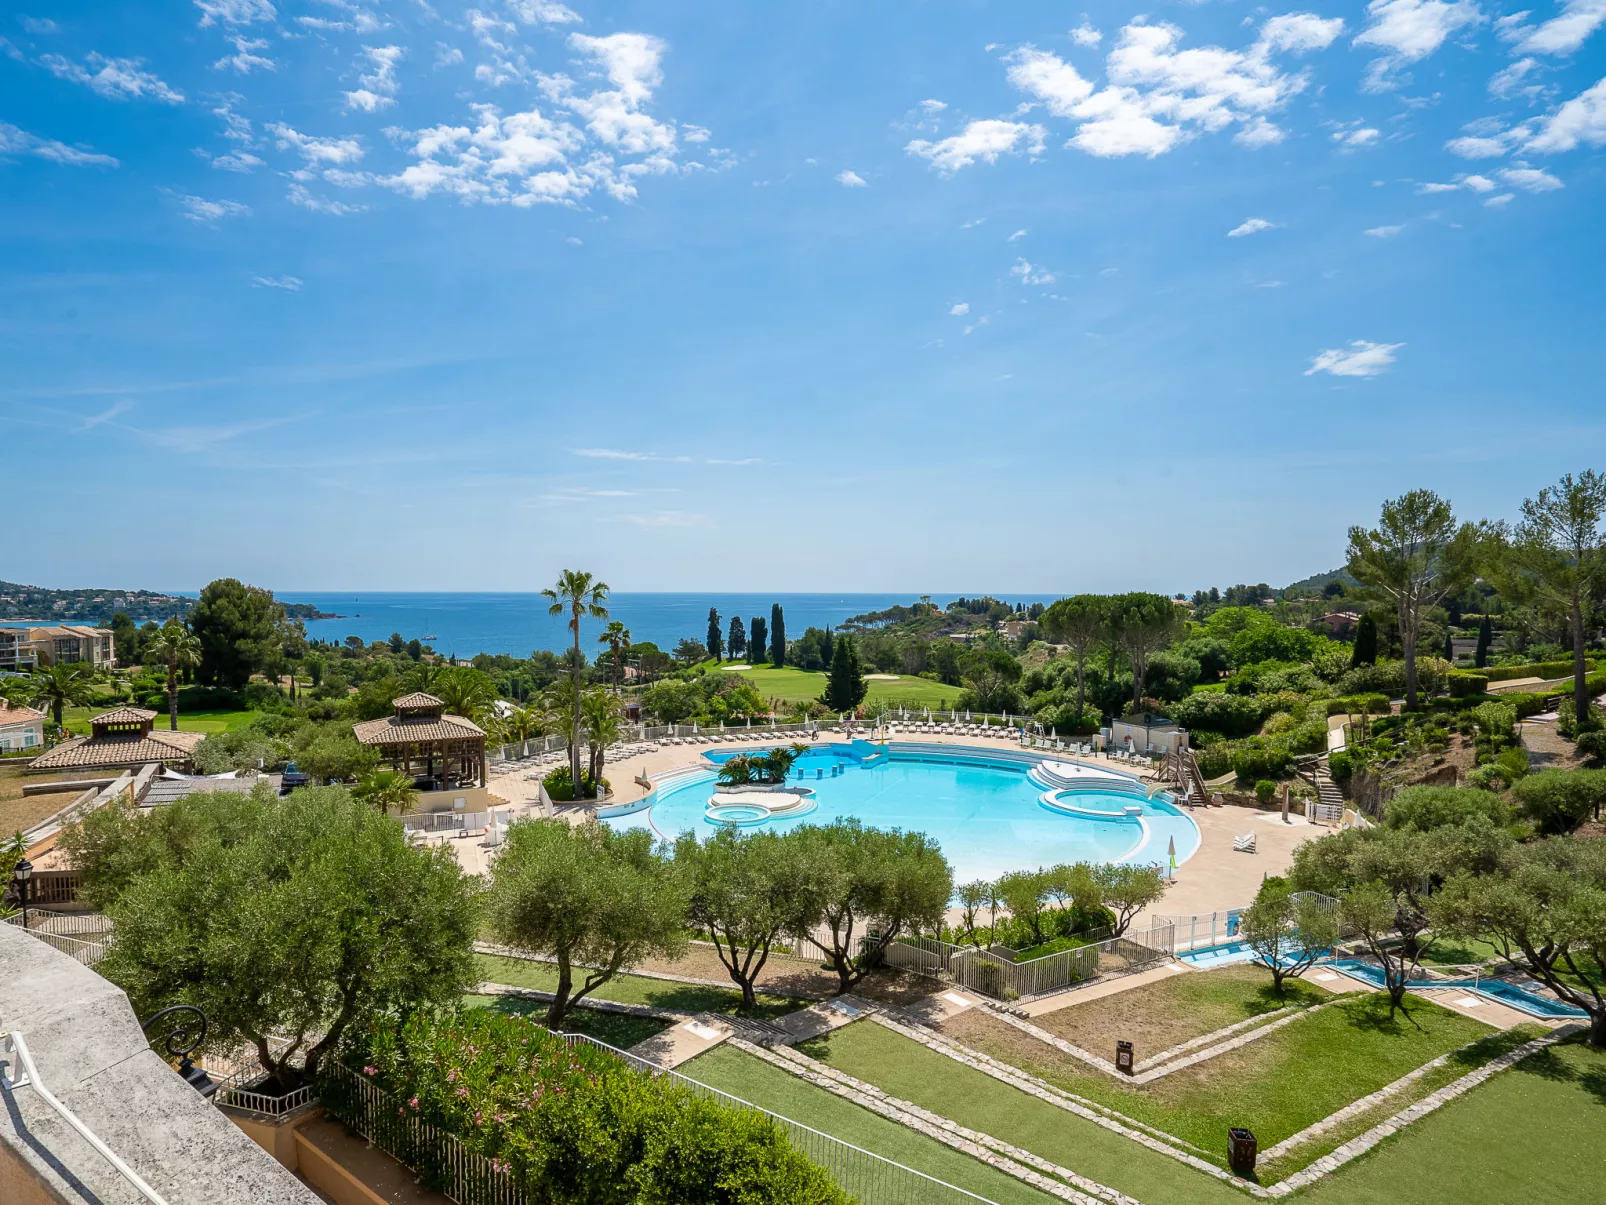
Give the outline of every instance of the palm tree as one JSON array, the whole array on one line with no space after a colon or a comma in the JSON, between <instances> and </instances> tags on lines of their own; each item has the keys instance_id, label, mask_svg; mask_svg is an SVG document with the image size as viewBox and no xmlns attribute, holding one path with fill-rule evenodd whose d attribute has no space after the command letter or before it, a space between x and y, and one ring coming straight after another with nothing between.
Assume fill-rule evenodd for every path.
<instances>
[{"instance_id":1,"label":"palm tree","mask_svg":"<svg viewBox=\"0 0 1606 1205\"><path fill-rule=\"evenodd\" d=\"M197 638L175 620L171 620L151 637L144 651L145 658L165 665L167 672L167 690L171 731L177 731L178 671L180 667L189 668L199 664L201 657L201 647Z\"/></svg>"},{"instance_id":2,"label":"palm tree","mask_svg":"<svg viewBox=\"0 0 1606 1205\"><path fill-rule=\"evenodd\" d=\"M581 798L582 773L579 748L581 715L580 686L580 671L584 660L580 648L580 629L583 616L606 621L608 612L604 604L609 594L609 587L586 572L565 569L554 586L541 592L550 602L549 615L569 615L568 626L573 639L570 669L571 683L571 703L568 726L571 779L575 786L576 798Z\"/></svg>"},{"instance_id":3,"label":"palm tree","mask_svg":"<svg viewBox=\"0 0 1606 1205\"><path fill-rule=\"evenodd\" d=\"M598 637L598 643L607 643L610 647L615 673L616 685L622 685L623 673L622 651L630 646L631 634L621 621L610 621L605 630Z\"/></svg>"},{"instance_id":4,"label":"palm tree","mask_svg":"<svg viewBox=\"0 0 1606 1205\"><path fill-rule=\"evenodd\" d=\"M450 668L438 662L433 663L419 662L410 667L402 676L401 681L404 689L410 692L436 693L439 682Z\"/></svg>"},{"instance_id":5,"label":"palm tree","mask_svg":"<svg viewBox=\"0 0 1606 1205\"><path fill-rule=\"evenodd\" d=\"M582 716L589 746L590 775L594 784L600 785L606 750L620 740L619 714L613 697L600 689L586 692L582 699Z\"/></svg>"},{"instance_id":6,"label":"palm tree","mask_svg":"<svg viewBox=\"0 0 1606 1205\"><path fill-rule=\"evenodd\" d=\"M519 707L515 706L510 709L506 715L501 718L500 725L503 738L508 743L521 743L542 734L545 728L545 722L539 709L535 706Z\"/></svg>"},{"instance_id":7,"label":"palm tree","mask_svg":"<svg viewBox=\"0 0 1606 1205\"><path fill-rule=\"evenodd\" d=\"M398 771L387 769L374 769L363 777L352 791L353 796L376 807L387 816L394 807L399 815L411 811L416 804L417 794L410 779Z\"/></svg>"},{"instance_id":8,"label":"palm tree","mask_svg":"<svg viewBox=\"0 0 1606 1205\"><path fill-rule=\"evenodd\" d=\"M461 716L477 723L489 713L496 698L496 689L484 673L470 667L456 667L436 676L433 693L440 698L447 713Z\"/></svg>"},{"instance_id":9,"label":"palm tree","mask_svg":"<svg viewBox=\"0 0 1606 1205\"><path fill-rule=\"evenodd\" d=\"M65 709L70 706L88 706L94 702L92 675L86 663L53 664L39 668L29 680L28 697L32 705L50 710L57 729L62 728Z\"/></svg>"}]
</instances>

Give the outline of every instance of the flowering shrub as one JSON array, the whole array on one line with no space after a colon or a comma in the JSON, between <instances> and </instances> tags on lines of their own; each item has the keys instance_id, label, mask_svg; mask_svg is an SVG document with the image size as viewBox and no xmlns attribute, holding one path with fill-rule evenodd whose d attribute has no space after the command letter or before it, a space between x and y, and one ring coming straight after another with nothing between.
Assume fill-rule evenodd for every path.
<instances>
[{"instance_id":1,"label":"flowering shrub","mask_svg":"<svg viewBox=\"0 0 1606 1205\"><path fill-rule=\"evenodd\" d=\"M401 1111L450 1132L512 1176L535 1200L553 1205L758 1205L847 1205L848 1200L826 1173L794 1150L775 1123L762 1114L718 1104L664 1079L643 1075L608 1053L589 1046L572 1046L530 1021L480 1008L433 1017L416 1012L406 1023L389 1020L374 1023L347 1049L345 1061L395 1098Z\"/></svg>"}]
</instances>

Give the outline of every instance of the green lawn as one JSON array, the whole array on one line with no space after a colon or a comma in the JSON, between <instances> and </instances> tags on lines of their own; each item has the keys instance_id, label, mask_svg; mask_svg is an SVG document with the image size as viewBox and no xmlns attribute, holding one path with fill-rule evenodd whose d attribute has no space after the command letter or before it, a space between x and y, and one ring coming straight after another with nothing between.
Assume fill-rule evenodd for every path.
<instances>
[{"instance_id":1,"label":"green lawn","mask_svg":"<svg viewBox=\"0 0 1606 1205\"><path fill-rule=\"evenodd\" d=\"M1055 1199L915 1131L874 1114L740 1050L721 1045L678 1068L681 1073L785 1117L1003 1205L1047 1205Z\"/></svg>"},{"instance_id":2,"label":"green lawn","mask_svg":"<svg viewBox=\"0 0 1606 1205\"><path fill-rule=\"evenodd\" d=\"M777 668L762 665L734 672L751 682L763 698L793 702L817 699L825 689L827 674L819 672L807 672L794 667ZM885 698L891 702L923 707L945 707L959 696L961 688L914 676L901 676L895 680L870 679L867 700ZM720 669L749 662L703 662L708 669Z\"/></svg>"},{"instance_id":3,"label":"green lawn","mask_svg":"<svg viewBox=\"0 0 1606 1205\"><path fill-rule=\"evenodd\" d=\"M1240 1125L1254 1131L1263 1150L1444 1053L1494 1034L1487 1025L1407 995L1408 1012L1390 1018L1385 995L1365 992L1338 1001L1236 1050L1144 1085L1127 1085L1096 1072L1047 1045L997 1021L969 1014L944 1028L961 1041L1083 1097L1090 1098L1199 1147L1225 1167L1227 1128ZM1306 1164L1343 1139L1324 1145L1313 1143L1297 1149L1273 1174L1277 1177ZM1443 1070L1445 1081L1469 1068ZM1490 1056L1492 1049L1472 1059L1474 1064Z\"/></svg>"},{"instance_id":4,"label":"green lawn","mask_svg":"<svg viewBox=\"0 0 1606 1205\"><path fill-rule=\"evenodd\" d=\"M582 1033L620 1049L626 1049L671 1027L673 1023L666 1019L633 1016L583 1008L572 1010L562 1027L570 1032ZM488 1008L501 1013L531 1017L539 1023L544 1021L546 1006L545 1002L502 996L467 995L463 998L467 1006Z\"/></svg>"},{"instance_id":5,"label":"green lawn","mask_svg":"<svg viewBox=\"0 0 1606 1205\"><path fill-rule=\"evenodd\" d=\"M738 991L693 984L684 984L621 973L593 992L596 997L622 1003L641 1004L690 1013L702 1012L733 1013L741 1012L741 996ZM554 991L557 976L555 967L548 963L491 955L475 954L480 979L486 981L543 991ZM765 1018L783 1015L807 1006L809 1001L759 994L757 1009L748 1015Z\"/></svg>"},{"instance_id":6,"label":"green lawn","mask_svg":"<svg viewBox=\"0 0 1606 1205\"><path fill-rule=\"evenodd\" d=\"M1413 1124L1365 1156L1301 1193L1299 1199L1314 1205L1498 1205L1517 1201L1606 1202L1606 1054L1571 1042L1534 1056Z\"/></svg>"},{"instance_id":7,"label":"green lawn","mask_svg":"<svg viewBox=\"0 0 1606 1205\"><path fill-rule=\"evenodd\" d=\"M1138 1198L1147 1205L1240 1205L1246 1199L1235 1189L1181 1163L934 1052L873 1022L857 1022L802 1047L803 1052L969 1128L980 1130Z\"/></svg>"},{"instance_id":8,"label":"green lawn","mask_svg":"<svg viewBox=\"0 0 1606 1205\"><path fill-rule=\"evenodd\" d=\"M178 726L181 731L195 731L210 734L236 731L249 725L259 713L251 710L239 711L204 710L179 713ZM64 713L64 725L70 732L87 735L90 731L90 718L117 705L109 699L104 705L93 707L69 708ZM169 723L166 711L160 711L156 721L158 727L165 729Z\"/></svg>"}]
</instances>

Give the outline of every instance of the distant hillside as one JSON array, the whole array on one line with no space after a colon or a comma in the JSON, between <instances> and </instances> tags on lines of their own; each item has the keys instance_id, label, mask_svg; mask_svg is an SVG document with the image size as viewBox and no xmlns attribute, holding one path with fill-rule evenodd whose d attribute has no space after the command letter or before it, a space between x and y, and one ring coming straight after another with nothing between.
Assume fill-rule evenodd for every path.
<instances>
[{"instance_id":1,"label":"distant hillside","mask_svg":"<svg viewBox=\"0 0 1606 1205\"><path fill-rule=\"evenodd\" d=\"M52 623L100 623L108 621L118 611L126 612L133 622L158 621L187 614L196 603L193 599L140 590L104 589L60 590L0 581L0 621L33 620Z\"/></svg>"},{"instance_id":2,"label":"distant hillside","mask_svg":"<svg viewBox=\"0 0 1606 1205\"><path fill-rule=\"evenodd\" d=\"M1351 575L1344 566L1327 572L1314 575L1291 584L1284 589L1284 596L1305 596L1318 594L1331 582L1336 580L1342 582L1347 589L1358 588L1361 583Z\"/></svg>"}]
</instances>

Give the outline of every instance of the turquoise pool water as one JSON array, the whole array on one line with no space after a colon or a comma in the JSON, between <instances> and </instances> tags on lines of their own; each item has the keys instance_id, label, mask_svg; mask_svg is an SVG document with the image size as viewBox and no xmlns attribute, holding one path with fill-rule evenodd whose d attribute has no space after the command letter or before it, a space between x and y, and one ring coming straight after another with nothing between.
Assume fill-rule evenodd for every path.
<instances>
[{"instance_id":1,"label":"turquoise pool water","mask_svg":"<svg viewBox=\"0 0 1606 1205\"><path fill-rule=\"evenodd\" d=\"M1026 763L965 756L962 751L933 745L917 751L886 751L860 742L813 748L797 762L788 782L806 784L815 794L819 806L805 817L773 818L760 825L742 824L745 832L765 827L783 831L804 823L824 823L855 816L868 825L924 832L939 841L960 882L995 878L1007 871L1076 861L1166 863L1168 843L1174 838L1179 866L1198 849L1199 834L1191 818L1164 799L1148 800L1120 780L1112 780L1108 792L1092 786L1057 795L1098 816L1073 815L1049 809L1041 800L1051 789L1028 776ZM651 796L645 809L604 819L614 827L646 827L669 840L688 830L705 837L717 829L704 813L717 776L713 769L670 779ZM705 756L716 764L738 754L762 753L761 746L707 750Z\"/></svg>"}]
</instances>

